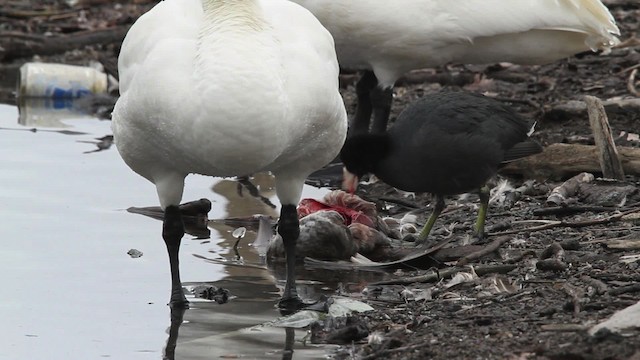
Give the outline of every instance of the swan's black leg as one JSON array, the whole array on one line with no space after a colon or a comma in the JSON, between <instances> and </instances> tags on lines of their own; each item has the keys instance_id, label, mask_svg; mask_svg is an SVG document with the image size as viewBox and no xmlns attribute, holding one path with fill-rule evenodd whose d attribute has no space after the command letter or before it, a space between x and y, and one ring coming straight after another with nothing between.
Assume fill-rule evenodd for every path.
<instances>
[{"instance_id":1,"label":"swan's black leg","mask_svg":"<svg viewBox=\"0 0 640 360\"><path fill-rule=\"evenodd\" d=\"M375 74L371 71L364 71L361 77L356 84L357 104L355 115L351 122L349 129L349 135L360 133L367 133L369 129L370 120L372 112L371 91L375 88L378 82Z\"/></svg>"},{"instance_id":2,"label":"swan's black leg","mask_svg":"<svg viewBox=\"0 0 640 360\"><path fill-rule=\"evenodd\" d=\"M376 86L371 92L370 98L373 110L373 122L371 132L374 133L382 133L386 131L391 109L393 97L393 92L392 88L381 88L380 86Z\"/></svg>"},{"instance_id":3,"label":"swan's black leg","mask_svg":"<svg viewBox=\"0 0 640 360\"><path fill-rule=\"evenodd\" d=\"M181 240L184 234L184 226L179 208L178 206L173 205L166 207L164 218L162 235L166 245L169 257L171 273L171 288L170 307L175 308L184 308L188 307L188 302L183 291L179 271L179 251Z\"/></svg>"},{"instance_id":4,"label":"swan's black leg","mask_svg":"<svg viewBox=\"0 0 640 360\"><path fill-rule=\"evenodd\" d=\"M286 283L283 296L279 303L279 308L294 311L304 306L301 300L297 294L296 285L296 276L295 272L296 260L296 244L300 231L297 211L295 205L282 205L278 228L278 232L282 238L285 249L286 261Z\"/></svg>"}]
</instances>

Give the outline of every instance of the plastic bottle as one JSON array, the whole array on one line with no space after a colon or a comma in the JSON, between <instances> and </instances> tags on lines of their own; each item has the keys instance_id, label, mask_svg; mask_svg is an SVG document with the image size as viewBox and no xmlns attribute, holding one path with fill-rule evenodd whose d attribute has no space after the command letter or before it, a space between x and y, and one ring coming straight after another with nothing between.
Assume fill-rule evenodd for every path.
<instances>
[{"instance_id":1,"label":"plastic bottle","mask_svg":"<svg viewBox=\"0 0 640 360\"><path fill-rule=\"evenodd\" d=\"M78 98L86 95L103 93L107 91L108 83L108 78L106 74L94 68L62 64L30 62L21 66L18 87L18 97L37 97L67 99Z\"/></svg>"}]
</instances>

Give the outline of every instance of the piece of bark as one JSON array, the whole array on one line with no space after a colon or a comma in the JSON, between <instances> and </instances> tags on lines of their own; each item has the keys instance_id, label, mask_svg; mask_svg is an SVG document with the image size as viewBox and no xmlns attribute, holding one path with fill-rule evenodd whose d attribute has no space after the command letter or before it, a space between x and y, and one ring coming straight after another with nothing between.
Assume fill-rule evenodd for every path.
<instances>
[{"instance_id":1,"label":"piece of bark","mask_svg":"<svg viewBox=\"0 0 640 360\"><path fill-rule=\"evenodd\" d=\"M546 201L547 205L557 206L566 205L567 203L567 199L575 195L577 192L581 183L589 182L593 181L595 177L590 173L583 172L571 178L552 190Z\"/></svg>"},{"instance_id":2,"label":"piece of bark","mask_svg":"<svg viewBox=\"0 0 640 360\"><path fill-rule=\"evenodd\" d=\"M618 156L618 152L614 142L607 116L602 102L596 97L587 95L584 98L589 116L589 120L594 136L595 143L598 148L600 165L604 177L620 180L624 180L624 172Z\"/></svg>"},{"instance_id":3,"label":"piece of bark","mask_svg":"<svg viewBox=\"0 0 640 360\"><path fill-rule=\"evenodd\" d=\"M636 250L640 249L640 239L613 239L604 243L607 248L611 249L622 250Z\"/></svg>"},{"instance_id":4,"label":"piece of bark","mask_svg":"<svg viewBox=\"0 0 640 360\"><path fill-rule=\"evenodd\" d=\"M500 170L505 174L519 174L526 178L560 180L568 178L582 172L596 173L597 174L601 173L600 165L598 160L597 147L592 145L566 144L556 143L545 147L542 153L530 156L510 163ZM626 174L640 176L640 149L629 147L618 147L618 154L623 169Z\"/></svg>"},{"instance_id":5,"label":"piece of bark","mask_svg":"<svg viewBox=\"0 0 640 360\"><path fill-rule=\"evenodd\" d=\"M592 183L581 184L579 190L579 198L582 203L606 207L620 208L626 204L629 197L638 192L638 188L634 185L622 183L615 180L613 181L604 179L600 179Z\"/></svg>"}]
</instances>

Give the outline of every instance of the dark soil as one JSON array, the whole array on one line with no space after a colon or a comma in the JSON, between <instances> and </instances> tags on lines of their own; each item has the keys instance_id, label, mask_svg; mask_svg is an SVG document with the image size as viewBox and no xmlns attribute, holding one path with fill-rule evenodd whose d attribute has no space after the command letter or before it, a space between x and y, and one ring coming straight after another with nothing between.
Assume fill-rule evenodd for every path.
<instances>
[{"instance_id":1,"label":"dark soil","mask_svg":"<svg viewBox=\"0 0 640 360\"><path fill-rule=\"evenodd\" d=\"M640 259L624 261L626 256L638 254L638 247L616 248L614 240L637 240L640 230L632 214L640 213L639 177L628 174L626 183L616 184L594 182L582 186L563 208L549 210L545 202L551 190L567 179L535 179L514 205L493 203L487 222L488 237L483 241L470 238L477 206L475 196L451 198L430 239L433 243L452 237L448 246L453 249L470 244L484 246L503 236L510 236L495 253L468 262L461 270L473 274L470 265L478 269L478 276L457 285L446 287L450 277L445 276L438 282L405 282L406 277L429 274L435 270L398 270L392 275L398 284L370 284L362 293L350 294L374 306L374 311L353 316L348 322L361 330L331 338L317 335L322 332L335 333L333 325L316 332L318 341L340 342L355 334L334 356L338 358L378 359L640 359L640 330L631 331L622 335L604 331L591 336L587 330L616 312L640 301ZM446 90L481 92L509 103L527 118L537 121L535 138L545 145L561 142L593 142L587 114L559 111L558 106L586 95L596 96L603 100L637 97L637 80L629 78L640 62L640 45L634 34L640 27L640 3L634 0L608 2L628 45L613 50L609 56L587 53L544 66L493 65L489 66L451 66L415 72L406 76L395 90L392 119L409 103L425 94ZM32 54L11 52L11 42L32 40L27 35L60 36L127 25L153 4L149 1L121 4L98 0L85 0L71 8L63 1L7 0L0 8L0 69L1 100L14 101L12 93L18 65L32 60ZM359 195L378 204L384 215L400 216L413 208L426 208L431 200L427 193L411 198L381 183L359 187ZM92 60L102 61L109 72L114 73L120 38L40 57L44 61L85 64ZM614 137L621 133L640 134L640 110L636 108L608 114ZM344 97L349 114L355 110L354 73L341 76ZM486 265L511 265L500 273L479 272ZM517 188L527 179L511 177L510 182ZM638 141L629 138L623 145L638 147ZM441 273L457 263L453 261L442 264ZM603 192L610 194L616 201L593 195ZM418 218L422 223L426 215L421 211Z\"/></svg>"}]
</instances>

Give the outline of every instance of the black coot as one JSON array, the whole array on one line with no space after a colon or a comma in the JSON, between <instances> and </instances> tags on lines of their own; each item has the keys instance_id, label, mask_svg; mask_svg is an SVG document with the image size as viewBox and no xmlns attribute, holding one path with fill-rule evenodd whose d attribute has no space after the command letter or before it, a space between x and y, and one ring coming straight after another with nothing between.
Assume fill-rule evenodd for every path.
<instances>
[{"instance_id":1,"label":"black coot","mask_svg":"<svg viewBox=\"0 0 640 360\"><path fill-rule=\"evenodd\" d=\"M379 134L358 134L346 140L340 156L346 168L343 185L347 191L354 192L359 177L371 172L386 183L401 190L413 192L431 192L435 197L434 211L418 236L422 240L427 237L436 219L444 207L444 196L479 190L481 203L476 226L476 235L482 236L489 196L486 183L504 163L543 151L541 146L529 138L530 126L527 121L505 104L479 94L459 92L449 92L428 95L418 100L406 108L387 132Z\"/></svg>"}]
</instances>

